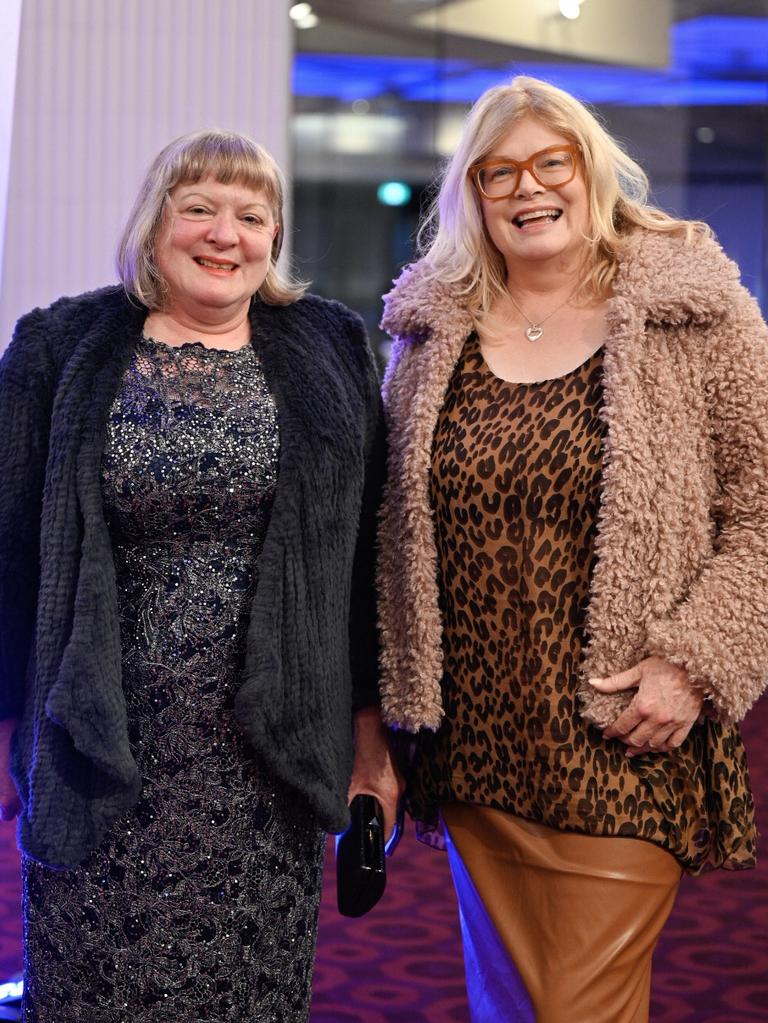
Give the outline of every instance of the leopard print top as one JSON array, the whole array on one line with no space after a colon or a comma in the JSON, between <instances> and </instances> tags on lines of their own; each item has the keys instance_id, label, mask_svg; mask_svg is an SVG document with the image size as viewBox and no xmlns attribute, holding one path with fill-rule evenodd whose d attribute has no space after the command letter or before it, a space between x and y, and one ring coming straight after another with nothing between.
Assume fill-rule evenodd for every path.
<instances>
[{"instance_id":1,"label":"leopard print top","mask_svg":"<svg viewBox=\"0 0 768 1023\"><path fill-rule=\"evenodd\" d=\"M620 741L604 739L600 730L579 719L576 694L600 500L603 424L599 415L602 396L602 350L565 376L533 384L508 383L496 377L486 365L476 335L470 336L456 368L439 418L433 442L431 492L436 528L444 634L444 725L435 733L423 733L418 739L409 782L408 805L423 837L437 825L439 804L454 799L502 809L556 828L650 840L669 850L691 874L720 865L735 869L752 867L755 860L755 831L743 749L738 731L708 720L696 725L679 751L628 758Z\"/></svg>"}]
</instances>

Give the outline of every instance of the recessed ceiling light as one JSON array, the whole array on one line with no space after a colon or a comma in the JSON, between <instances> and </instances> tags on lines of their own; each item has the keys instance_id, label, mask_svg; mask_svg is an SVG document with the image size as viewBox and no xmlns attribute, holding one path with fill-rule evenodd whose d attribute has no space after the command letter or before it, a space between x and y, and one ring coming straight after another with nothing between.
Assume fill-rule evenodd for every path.
<instances>
[{"instance_id":1,"label":"recessed ceiling light","mask_svg":"<svg viewBox=\"0 0 768 1023\"><path fill-rule=\"evenodd\" d=\"M295 22L297 28L302 29L309 29L314 27L320 22L318 17L313 11L300 20Z\"/></svg>"},{"instance_id":2,"label":"recessed ceiling light","mask_svg":"<svg viewBox=\"0 0 768 1023\"><path fill-rule=\"evenodd\" d=\"M302 2L291 6L288 13L290 18L296 22L302 21L303 19L312 14L312 7L310 3Z\"/></svg>"}]
</instances>

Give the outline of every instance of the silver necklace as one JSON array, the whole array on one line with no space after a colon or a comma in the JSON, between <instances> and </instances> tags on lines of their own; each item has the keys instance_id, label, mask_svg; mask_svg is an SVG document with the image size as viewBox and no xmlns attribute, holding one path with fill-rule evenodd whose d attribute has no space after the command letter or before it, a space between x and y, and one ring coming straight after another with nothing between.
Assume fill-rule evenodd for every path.
<instances>
[{"instance_id":1,"label":"silver necklace","mask_svg":"<svg viewBox=\"0 0 768 1023\"><path fill-rule=\"evenodd\" d=\"M525 330L525 334L529 341L534 342L538 341L543 335L543 331L542 324L569 302L579 290L580 284L576 289L567 296L567 298L536 323L531 320L509 292L507 294L511 302L529 324Z\"/></svg>"}]
</instances>

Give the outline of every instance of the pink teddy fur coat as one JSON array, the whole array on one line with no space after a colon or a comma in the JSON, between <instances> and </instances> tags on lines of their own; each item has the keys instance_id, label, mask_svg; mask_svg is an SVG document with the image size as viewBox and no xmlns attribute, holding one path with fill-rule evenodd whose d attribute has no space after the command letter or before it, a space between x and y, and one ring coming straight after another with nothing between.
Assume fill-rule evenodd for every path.
<instances>
[{"instance_id":1,"label":"pink teddy fur coat","mask_svg":"<svg viewBox=\"0 0 768 1023\"><path fill-rule=\"evenodd\" d=\"M699 235L689 242L680 236L636 229L626 236L608 308L608 334L604 348L604 416L603 489L596 544L598 554L587 611L588 645L583 662L582 715L603 727L615 719L634 693L597 694L585 680L621 672L654 653L685 667L717 716L726 723L741 719L768 681L768 331L755 301L739 282L738 270L712 238ZM440 685L443 663L434 523L428 494L432 439L446 390L474 320L456 289L430 280L420 262L405 270L385 299L383 326L395 339L383 387L389 433L388 483L381 512L378 545L383 712L387 723L412 731L437 728L443 714Z\"/></svg>"}]
</instances>

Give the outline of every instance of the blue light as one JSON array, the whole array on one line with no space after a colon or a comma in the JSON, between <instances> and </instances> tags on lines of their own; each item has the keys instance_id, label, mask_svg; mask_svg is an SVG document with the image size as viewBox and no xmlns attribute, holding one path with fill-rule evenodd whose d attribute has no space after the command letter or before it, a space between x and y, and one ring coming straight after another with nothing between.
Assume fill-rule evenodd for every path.
<instances>
[{"instance_id":1,"label":"blue light","mask_svg":"<svg viewBox=\"0 0 768 1023\"><path fill-rule=\"evenodd\" d=\"M396 207L405 205L410 201L412 193L410 186L403 182L397 181L387 181L378 186L377 193L378 201L384 205Z\"/></svg>"},{"instance_id":2,"label":"blue light","mask_svg":"<svg viewBox=\"0 0 768 1023\"><path fill-rule=\"evenodd\" d=\"M690 74L713 75L719 72L731 77L751 78L761 76L764 80L768 74L768 18L711 16L706 16L682 22L673 26L671 40L673 66Z\"/></svg>"},{"instance_id":3,"label":"blue light","mask_svg":"<svg viewBox=\"0 0 768 1023\"><path fill-rule=\"evenodd\" d=\"M521 72L548 80L588 102L613 105L640 106L756 105L768 103L768 18L703 17L674 24L671 31L671 64L668 68L646 69L607 65L518 62L492 68L457 58L436 63L433 59L311 53L298 53L294 67L294 92L299 95L323 96L349 102L357 98L375 99L394 95L407 102L435 102L472 103L485 89Z\"/></svg>"}]
</instances>

